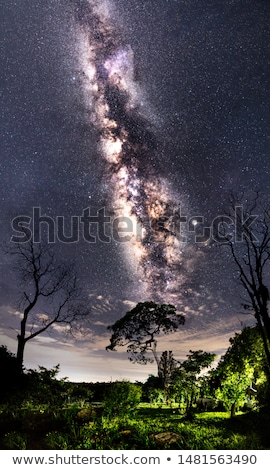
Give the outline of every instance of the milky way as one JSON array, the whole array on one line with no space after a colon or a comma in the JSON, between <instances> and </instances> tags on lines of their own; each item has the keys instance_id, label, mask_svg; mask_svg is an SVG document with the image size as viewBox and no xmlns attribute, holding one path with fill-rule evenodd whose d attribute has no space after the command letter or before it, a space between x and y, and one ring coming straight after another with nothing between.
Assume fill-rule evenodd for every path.
<instances>
[{"instance_id":1,"label":"milky way","mask_svg":"<svg viewBox=\"0 0 270 470\"><path fill-rule=\"evenodd\" d=\"M143 94L138 83L135 79L133 52L131 46L125 43L117 29L112 27L112 19L106 2L93 2L85 0L77 0L76 5L76 17L80 32L80 61L84 76L83 83L87 106L91 111L91 125L95 126L100 136L100 154L106 163L107 170L106 174L112 190L111 208L115 216L124 217L122 227L128 227L132 232L129 236L129 242L123 244L128 265L135 263L138 274L145 280L148 294L164 300L169 300L183 280L181 247L179 202L158 170L158 151L157 140L151 124L141 103Z\"/></svg>"}]
</instances>

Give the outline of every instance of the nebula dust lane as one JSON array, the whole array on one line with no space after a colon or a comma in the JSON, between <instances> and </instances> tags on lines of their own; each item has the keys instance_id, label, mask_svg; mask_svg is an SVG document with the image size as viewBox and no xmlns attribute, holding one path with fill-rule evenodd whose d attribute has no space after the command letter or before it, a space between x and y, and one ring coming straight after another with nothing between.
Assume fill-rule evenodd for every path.
<instances>
[{"instance_id":1,"label":"nebula dust lane","mask_svg":"<svg viewBox=\"0 0 270 470\"><path fill-rule=\"evenodd\" d=\"M83 73L83 83L86 105L90 110L91 120L89 124L95 126L100 136L100 155L106 163L107 171L106 176L110 182L112 196L111 209L115 215L129 219L132 223L133 233L130 243L123 243L128 265L135 262L138 276L144 279L148 295L164 301L169 301L184 280L181 239L179 235L180 228L179 219L179 202L158 170L158 146L153 126L142 103L143 92L135 78L134 67L134 55L130 45L124 43L120 32L112 26L113 21L106 1L97 3L85 0L77 0L76 5L76 17L80 40L80 63Z\"/></svg>"}]
</instances>

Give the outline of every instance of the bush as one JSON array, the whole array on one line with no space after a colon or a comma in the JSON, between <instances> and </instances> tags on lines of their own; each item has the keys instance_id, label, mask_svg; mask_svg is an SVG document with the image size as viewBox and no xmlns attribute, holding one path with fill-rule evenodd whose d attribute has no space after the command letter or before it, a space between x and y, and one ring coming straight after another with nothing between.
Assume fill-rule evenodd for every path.
<instances>
[{"instance_id":1,"label":"bush","mask_svg":"<svg viewBox=\"0 0 270 470\"><path fill-rule=\"evenodd\" d=\"M141 387L137 385L131 383L127 381L120 381L112 384L110 388L106 392L104 398L104 413L109 416L122 416L126 415L130 412L135 410L140 402L142 391Z\"/></svg>"},{"instance_id":2,"label":"bush","mask_svg":"<svg viewBox=\"0 0 270 470\"><path fill-rule=\"evenodd\" d=\"M6 346L2 345L0 347L0 372L1 378L0 399L0 403L5 403L13 400L13 395L16 394L17 384L17 374L16 376L17 369L17 365L16 356L8 350Z\"/></svg>"},{"instance_id":3,"label":"bush","mask_svg":"<svg viewBox=\"0 0 270 470\"><path fill-rule=\"evenodd\" d=\"M66 378L60 379L60 380L55 377L58 375L60 369L59 365L58 365L51 369L44 368L46 367L39 366L38 370L29 370L25 376L26 388L25 393L26 391L27 400L32 407L41 405L58 406L58 407L63 405L65 398L66 386Z\"/></svg>"}]
</instances>

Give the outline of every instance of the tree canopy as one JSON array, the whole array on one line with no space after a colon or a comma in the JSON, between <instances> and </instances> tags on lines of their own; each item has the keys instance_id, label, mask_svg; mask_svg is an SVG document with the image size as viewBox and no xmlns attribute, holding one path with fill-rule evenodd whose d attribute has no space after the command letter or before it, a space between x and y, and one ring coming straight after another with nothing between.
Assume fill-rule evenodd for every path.
<instances>
[{"instance_id":1,"label":"tree canopy","mask_svg":"<svg viewBox=\"0 0 270 470\"><path fill-rule=\"evenodd\" d=\"M268 370L266 357L262 339L257 327L245 327L241 333L236 333L234 337L230 339L230 346L222 358L221 358L217 367L211 374L212 390L216 397L224 401L231 410L231 416L233 416L237 408L244 403L249 395L254 393L256 397L259 397L261 402L265 400L267 393L267 372Z\"/></svg>"},{"instance_id":2,"label":"tree canopy","mask_svg":"<svg viewBox=\"0 0 270 470\"><path fill-rule=\"evenodd\" d=\"M127 351L132 362L137 362L141 364L145 364L149 362L153 362L152 358L148 356L148 353L152 353L158 366L159 358L156 349L157 345L157 341L156 337L161 334L168 334L177 331L178 327L184 324L185 320L184 316L176 312L176 307L169 304L157 304L153 302L145 302L143 303L138 303L135 308L128 312L120 319L116 321L113 325L107 328L113 332L110 341L110 345L105 349L114 351L119 347L127 347Z\"/></svg>"},{"instance_id":3,"label":"tree canopy","mask_svg":"<svg viewBox=\"0 0 270 470\"><path fill-rule=\"evenodd\" d=\"M200 391L201 380L200 375L203 371L205 369L209 368L215 359L217 354L205 352L201 350L194 351L190 350L186 360L181 363L175 370L172 378L173 388L174 392L179 396L183 397L185 401L186 405L186 411L187 413L191 410L195 400Z\"/></svg>"}]
</instances>

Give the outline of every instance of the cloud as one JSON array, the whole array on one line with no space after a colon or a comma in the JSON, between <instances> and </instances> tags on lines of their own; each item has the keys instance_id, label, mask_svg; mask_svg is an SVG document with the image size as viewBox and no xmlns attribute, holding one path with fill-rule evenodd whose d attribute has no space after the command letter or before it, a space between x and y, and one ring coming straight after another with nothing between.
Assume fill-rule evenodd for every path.
<instances>
[{"instance_id":1,"label":"cloud","mask_svg":"<svg viewBox=\"0 0 270 470\"><path fill-rule=\"evenodd\" d=\"M124 300L121 302L125 305L126 305L131 309L132 309L136 306L136 302L129 300Z\"/></svg>"},{"instance_id":2,"label":"cloud","mask_svg":"<svg viewBox=\"0 0 270 470\"><path fill-rule=\"evenodd\" d=\"M135 301L127 297L123 300L113 298L111 295L102 295L95 293L91 298L94 310L90 325L82 327L82 331L75 332L74 336L65 334L67 328L63 325L55 325L50 334L43 334L28 343L25 352L25 367L30 368L37 368L38 364L50 368L60 363L61 375L67 376L74 381L107 381L119 378L128 378L132 380L146 380L149 374L157 374L155 363L144 366L131 363L124 347L115 352L108 352L105 348L109 343L110 333L107 329L108 324L112 324L136 305ZM209 302L209 292L201 286L196 292L194 287L188 287L186 297L182 298L183 305L178 310L185 313L186 319L185 325L181 326L178 331L172 334L158 337L158 351L172 350L175 358L180 361L185 360L189 350L202 350L215 353L220 357L227 349L229 345L229 338L242 329L243 323L254 324L254 318L250 316L235 315L232 310L228 310L228 305L224 303L221 295L214 298ZM0 331L1 343L7 346L12 352L16 352L17 346L16 336L19 325L19 312L8 305L0 307L1 320ZM207 302L203 303L206 298Z\"/></svg>"}]
</instances>

